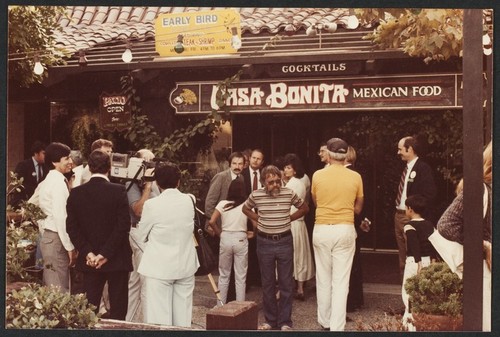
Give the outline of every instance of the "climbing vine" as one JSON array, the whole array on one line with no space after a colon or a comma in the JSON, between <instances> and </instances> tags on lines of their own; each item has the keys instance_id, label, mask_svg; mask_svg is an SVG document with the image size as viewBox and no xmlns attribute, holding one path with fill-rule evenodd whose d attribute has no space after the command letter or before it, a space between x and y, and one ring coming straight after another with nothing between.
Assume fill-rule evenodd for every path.
<instances>
[{"instance_id":1,"label":"climbing vine","mask_svg":"<svg viewBox=\"0 0 500 337\"><path fill-rule=\"evenodd\" d=\"M128 75L121 78L122 92L127 98L131 105L132 113L132 119L131 126L124 135L136 148L148 148L160 157L172 160L180 157L180 152L188 147L195 136L201 134L207 135L210 139L214 139L222 124L226 122L229 118L229 110L225 103L230 94L229 90L232 86L233 82L239 80L243 70L240 70L234 75L218 83L218 90L216 94L216 104L220 107L220 111L213 109L207 116L196 123L176 130L171 134L163 139L149 122L147 115L142 114L140 106L140 99L134 87L132 76Z\"/></svg>"}]
</instances>

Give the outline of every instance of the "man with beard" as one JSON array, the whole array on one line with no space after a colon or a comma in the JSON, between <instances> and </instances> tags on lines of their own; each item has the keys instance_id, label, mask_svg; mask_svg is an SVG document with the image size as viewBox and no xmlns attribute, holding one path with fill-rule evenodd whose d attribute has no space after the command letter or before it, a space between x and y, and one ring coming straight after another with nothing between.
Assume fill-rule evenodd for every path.
<instances>
[{"instance_id":1,"label":"man with beard","mask_svg":"<svg viewBox=\"0 0 500 337\"><path fill-rule=\"evenodd\" d=\"M223 200L226 200L230 184L235 179L241 175L245 161L244 155L240 152L232 152L229 157L228 160L230 164L229 168L216 174L212 179L210 185L205 201L205 208L206 224L205 228L212 236L209 242L214 252L218 257L219 254L220 242L220 238L216 236L212 228L209 224L209 221L218 203ZM234 268L232 268L228 292L227 303L236 299L235 289ZM219 218L216 224L219 228L219 234L221 230L221 219Z\"/></svg>"},{"instance_id":2,"label":"man with beard","mask_svg":"<svg viewBox=\"0 0 500 337\"><path fill-rule=\"evenodd\" d=\"M252 220L254 226L257 230L257 254L260 266L263 297L263 307L265 322L259 326L259 330L269 330L273 329L292 330L292 319L291 321L294 282L293 275L293 242L291 232L291 222L305 215L309 209L307 204L290 189L286 187L282 187L281 172L276 166L270 165L264 168L261 173L261 182L264 187L253 191L243 206L243 213ZM296 213L290 214L290 209L293 204L297 209ZM276 290L280 290L280 299L276 298ZM278 289L276 289L276 275L278 280ZM258 209L256 214L252 209L254 208Z\"/></svg>"}]
</instances>

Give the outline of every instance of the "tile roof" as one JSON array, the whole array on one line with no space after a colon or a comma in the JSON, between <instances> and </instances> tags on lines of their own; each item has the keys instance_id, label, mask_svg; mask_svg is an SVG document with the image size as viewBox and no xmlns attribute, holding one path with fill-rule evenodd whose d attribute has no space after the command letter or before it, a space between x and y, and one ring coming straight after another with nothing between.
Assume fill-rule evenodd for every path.
<instances>
[{"instance_id":1,"label":"tile roof","mask_svg":"<svg viewBox=\"0 0 500 337\"><path fill-rule=\"evenodd\" d=\"M86 50L107 44L120 42L123 46L125 40L132 39L136 42L154 39L154 23L159 14L200 11L204 10L221 9L214 7L148 7L114 6L68 6L65 14L59 18L59 23L63 30L54 32L54 36L58 46L64 48L70 53L74 53L81 49ZM340 27L345 26L349 15L349 9L327 8L263 8L241 7L234 9L240 13L242 36L251 36L276 34L281 31L292 21L297 31L304 30L314 23L325 23L334 21L338 23Z\"/></svg>"}]
</instances>

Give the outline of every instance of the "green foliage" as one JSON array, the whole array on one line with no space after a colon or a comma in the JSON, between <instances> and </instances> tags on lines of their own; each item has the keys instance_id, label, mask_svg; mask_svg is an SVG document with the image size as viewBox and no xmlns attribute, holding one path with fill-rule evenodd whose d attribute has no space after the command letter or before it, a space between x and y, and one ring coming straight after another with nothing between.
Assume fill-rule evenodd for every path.
<instances>
[{"instance_id":1,"label":"green foliage","mask_svg":"<svg viewBox=\"0 0 500 337\"><path fill-rule=\"evenodd\" d=\"M22 288L18 291L15 290L6 297L6 327L27 329L38 328L57 328L80 329L88 329L94 327L98 322L99 316L93 311L96 309L94 305L89 304L84 294L71 295L68 293L62 292L57 288L53 286L48 287L35 284Z\"/></svg>"},{"instance_id":2,"label":"green foliage","mask_svg":"<svg viewBox=\"0 0 500 337\"><path fill-rule=\"evenodd\" d=\"M37 240L38 234L38 229L36 225L36 221L46 218L44 212L36 205L23 201L19 210L15 211L21 215L21 221L17 222L13 220L7 224L6 231L6 274L7 282L20 281L31 281L35 278L28 272L33 271L33 266L26 265L33 255L36 248L34 244ZM22 186L22 178L19 180L14 172L10 172L9 177L9 183L7 187L7 197L12 193L20 186ZM10 204L6 210L11 210Z\"/></svg>"},{"instance_id":3,"label":"green foliage","mask_svg":"<svg viewBox=\"0 0 500 337\"><path fill-rule=\"evenodd\" d=\"M38 234L38 228L30 221L22 221L19 225L12 221L12 222L7 225L6 232L6 272L7 282L22 281L34 281L33 276L28 272L33 271L33 266L26 266L26 264L33 255L36 248L34 244L37 240Z\"/></svg>"},{"instance_id":4,"label":"green foliage","mask_svg":"<svg viewBox=\"0 0 500 337\"><path fill-rule=\"evenodd\" d=\"M9 61L9 80L14 80L19 82L20 86L27 87L36 82L41 83L43 78L47 76L46 70L42 75L37 75L33 73L34 61L35 54L39 56L40 61L45 68L50 65L60 64L64 63L63 58L69 56L64 50L56 47L53 31L60 29L57 22L58 18L64 14L65 7L61 6L8 6L8 41L9 59L18 59Z\"/></svg>"},{"instance_id":5,"label":"green foliage","mask_svg":"<svg viewBox=\"0 0 500 337\"><path fill-rule=\"evenodd\" d=\"M158 134L153 126L149 124L147 115L141 114L140 101L133 84L133 78L130 76L125 76L121 78L122 91L130 102L132 107L132 125L124 135L136 148L147 148L154 152L157 156L174 161L181 157L181 152L190 146L198 136L205 136L207 140L201 149L209 149L221 126L228 118L229 109L225 105L226 100L229 96L229 90L232 86L233 82L239 79L242 71L218 83L218 90L216 96L216 102L222 111L212 110L211 113L194 124L189 125L184 128L179 128L163 139Z\"/></svg>"},{"instance_id":6,"label":"green foliage","mask_svg":"<svg viewBox=\"0 0 500 337\"><path fill-rule=\"evenodd\" d=\"M441 178L438 173L434 175L439 193L435 206L436 215L447 207L456 184L462 178L462 136L463 136L461 115L460 111L426 111L409 114L398 112L361 113L338 129L338 136L344 139L356 149L357 153L356 165L365 180L365 193L372 193L376 189L377 199L370 199L377 211L377 223L393 223L394 202L403 164L397 153L397 143L403 137L409 135L419 135L422 140L428 143L428 151L420 156L434 169L441 173Z\"/></svg>"},{"instance_id":7,"label":"green foliage","mask_svg":"<svg viewBox=\"0 0 500 337\"><path fill-rule=\"evenodd\" d=\"M23 187L23 182L24 178L22 177L18 178L16 173L11 171L9 173L9 182L6 189L6 196L7 200L14 192L20 192L22 187ZM7 211L11 211L12 210L12 206L11 205L7 205Z\"/></svg>"},{"instance_id":8,"label":"green foliage","mask_svg":"<svg viewBox=\"0 0 500 337\"><path fill-rule=\"evenodd\" d=\"M92 142L97 139L101 138L105 138L105 133L100 129L99 124L99 119L98 115L94 114L84 114L73 118L71 125L71 139L74 149L80 150L84 158L88 158L90 151Z\"/></svg>"},{"instance_id":9,"label":"green foliage","mask_svg":"<svg viewBox=\"0 0 500 337\"><path fill-rule=\"evenodd\" d=\"M356 118L348 122L339 130L348 139L353 139L352 143L358 147L358 157L367 159L372 156L381 159L376 162L383 169L394 167L398 172L400 159L396 156L394 151L387 151L387 144L397 144L400 138L407 135L420 135L428 145L428 151L426 158L436 163L437 169L442 175L445 180L455 184L461 179L462 140L463 130L461 114L456 112L447 111L443 112L424 112L416 114L397 114L391 113L369 114L361 114ZM395 176L398 180L400 172ZM367 141L361 144L363 140Z\"/></svg>"},{"instance_id":10,"label":"green foliage","mask_svg":"<svg viewBox=\"0 0 500 337\"><path fill-rule=\"evenodd\" d=\"M423 269L416 275L408 279L405 284L405 289L409 295L412 311L416 313L423 313L437 315L446 315L455 317L461 315L463 310L463 282L456 274L452 272L444 262L430 264L432 265Z\"/></svg>"},{"instance_id":11,"label":"green foliage","mask_svg":"<svg viewBox=\"0 0 500 337\"><path fill-rule=\"evenodd\" d=\"M356 326L356 331L409 331L403 324L401 319L397 319L393 316L388 316L387 313L384 313L384 316L377 319L377 320L370 322L366 325L364 320L358 319L355 320Z\"/></svg>"},{"instance_id":12,"label":"green foliage","mask_svg":"<svg viewBox=\"0 0 500 337\"><path fill-rule=\"evenodd\" d=\"M411 56L424 58L424 62L447 60L452 57L462 57L463 17L463 9L410 9L376 8L374 9L357 9L356 13L362 23L379 23L376 29L364 38L370 39L382 49L402 48L404 52Z\"/></svg>"}]
</instances>

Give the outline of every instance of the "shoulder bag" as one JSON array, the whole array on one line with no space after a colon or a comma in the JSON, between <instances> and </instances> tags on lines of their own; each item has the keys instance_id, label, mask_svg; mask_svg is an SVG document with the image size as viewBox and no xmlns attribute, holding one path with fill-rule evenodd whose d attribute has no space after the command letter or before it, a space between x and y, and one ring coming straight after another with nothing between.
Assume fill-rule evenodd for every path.
<instances>
[{"instance_id":1,"label":"shoulder bag","mask_svg":"<svg viewBox=\"0 0 500 337\"><path fill-rule=\"evenodd\" d=\"M206 275L211 273L213 269L217 266L217 258L213 252L207 241L207 235L204 230L195 204L193 199L190 198L193 204L194 212L194 234L196 245L196 250L198 258L200 265L195 275L200 276Z\"/></svg>"}]
</instances>

